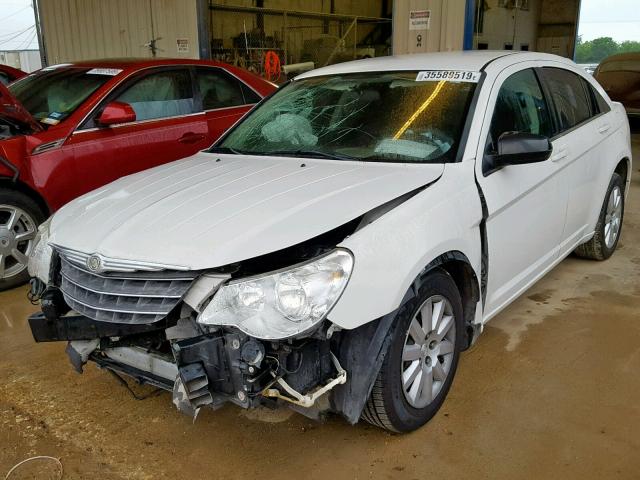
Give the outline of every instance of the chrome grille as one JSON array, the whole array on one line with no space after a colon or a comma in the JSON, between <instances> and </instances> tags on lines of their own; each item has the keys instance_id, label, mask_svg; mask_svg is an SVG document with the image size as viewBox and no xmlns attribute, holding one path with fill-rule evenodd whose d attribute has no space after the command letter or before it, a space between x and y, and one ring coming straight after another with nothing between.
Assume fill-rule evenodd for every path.
<instances>
[{"instance_id":1,"label":"chrome grille","mask_svg":"<svg viewBox=\"0 0 640 480\"><path fill-rule=\"evenodd\" d=\"M159 272L93 273L68 260L63 254L61 258L61 283L60 287L66 302L73 310L94 320L117 323L134 324L150 323L163 319L178 303L187 291L197 274L192 272L163 271Z\"/></svg>"}]
</instances>

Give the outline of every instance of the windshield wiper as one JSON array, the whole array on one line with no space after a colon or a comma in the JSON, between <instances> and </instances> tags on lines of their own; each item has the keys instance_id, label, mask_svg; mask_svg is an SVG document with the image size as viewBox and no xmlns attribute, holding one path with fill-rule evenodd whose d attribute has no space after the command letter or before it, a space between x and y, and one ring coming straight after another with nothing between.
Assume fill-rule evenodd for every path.
<instances>
[{"instance_id":1,"label":"windshield wiper","mask_svg":"<svg viewBox=\"0 0 640 480\"><path fill-rule=\"evenodd\" d=\"M361 159L357 157L345 154L332 153L316 150L299 149L297 150L277 150L262 153L265 155L282 156L289 156L311 158L319 157L322 158L338 160L351 160L360 161Z\"/></svg>"}]
</instances>

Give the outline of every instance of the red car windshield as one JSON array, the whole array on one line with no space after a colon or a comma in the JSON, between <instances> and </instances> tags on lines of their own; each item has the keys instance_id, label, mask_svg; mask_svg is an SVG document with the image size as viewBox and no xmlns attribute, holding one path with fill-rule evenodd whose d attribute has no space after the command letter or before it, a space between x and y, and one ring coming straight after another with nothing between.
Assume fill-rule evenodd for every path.
<instances>
[{"instance_id":1,"label":"red car windshield","mask_svg":"<svg viewBox=\"0 0 640 480\"><path fill-rule=\"evenodd\" d=\"M51 70L43 70L19 80L8 87L13 96L24 106L35 119L45 125L56 125L62 121L70 115L99 88L113 77L104 74L96 73L97 69L77 68L58 68Z\"/></svg>"}]
</instances>

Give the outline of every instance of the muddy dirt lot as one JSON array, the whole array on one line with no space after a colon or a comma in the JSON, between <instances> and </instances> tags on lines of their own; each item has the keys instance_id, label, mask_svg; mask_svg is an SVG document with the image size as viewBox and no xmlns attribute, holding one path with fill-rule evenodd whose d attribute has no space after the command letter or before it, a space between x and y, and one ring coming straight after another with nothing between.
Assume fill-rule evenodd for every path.
<instances>
[{"instance_id":1,"label":"muddy dirt lot","mask_svg":"<svg viewBox=\"0 0 640 480\"><path fill-rule=\"evenodd\" d=\"M422 430L406 436L391 435L362 423L354 427L335 417L320 425L288 411L245 412L235 407L201 411L195 424L175 410L167 393L138 402L114 377L90 364L81 376L72 371L62 344L34 344L25 317L36 309L26 299L26 288L0 293L0 478L17 462L31 455L49 455L61 458L68 479L218 479L269 477L318 479L407 478L573 478L638 478L640 474L640 218L640 174L637 162L619 250L610 261L601 263L569 258L487 326L477 345L463 355L453 387L440 413ZM28 466L13 478L51 478L52 464ZM634 135L636 158L640 158L640 134ZM139 393L151 391L145 387L137 387Z\"/></svg>"}]
</instances>

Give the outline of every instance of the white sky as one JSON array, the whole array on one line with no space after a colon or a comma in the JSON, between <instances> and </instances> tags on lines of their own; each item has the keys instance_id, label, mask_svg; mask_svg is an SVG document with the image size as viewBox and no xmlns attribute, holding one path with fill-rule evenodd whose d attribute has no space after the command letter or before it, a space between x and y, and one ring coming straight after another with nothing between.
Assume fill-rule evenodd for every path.
<instances>
[{"instance_id":1,"label":"white sky","mask_svg":"<svg viewBox=\"0 0 640 480\"><path fill-rule=\"evenodd\" d=\"M37 49L38 46L35 34L34 15L30 0L0 0L0 50L27 49Z\"/></svg>"},{"instance_id":2,"label":"white sky","mask_svg":"<svg viewBox=\"0 0 640 480\"><path fill-rule=\"evenodd\" d=\"M579 28L579 33L585 41L604 36L613 37L616 41L631 40L640 41L640 0L582 0L582 4ZM34 18L30 0L0 0L0 50L5 50L31 48L38 48L35 37Z\"/></svg>"},{"instance_id":3,"label":"white sky","mask_svg":"<svg viewBox=\"0 0 640 480\"><path fill-rule=\"evenodd\" d=\"M626 40L640 41L640 0L582 0L580 20L578 32L585 41L600 37L608 36L619 42Z\"/></svg>"}]
</instances>

